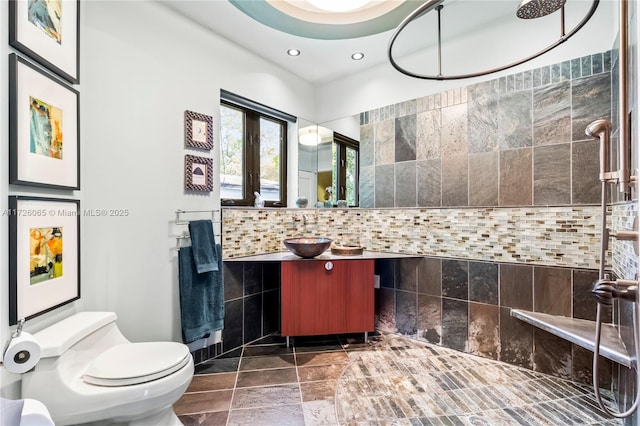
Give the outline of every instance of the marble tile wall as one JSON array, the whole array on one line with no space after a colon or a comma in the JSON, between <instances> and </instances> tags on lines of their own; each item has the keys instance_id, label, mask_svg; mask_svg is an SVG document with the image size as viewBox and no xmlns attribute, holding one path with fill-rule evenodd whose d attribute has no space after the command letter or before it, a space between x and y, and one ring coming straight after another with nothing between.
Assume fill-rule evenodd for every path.
<instances>
[{"instance_id":1,"label":"marble tile wall","mask_svg":"<svg viewBox=\"0 0 640 426\"><path fill-rule=\"evenodd\" d=\"M600 190L598 179L598 141L586 136L584 130L592 120L612 117L611 69L612 52L608 51L412 100L361 113L361 142L360 207L398 207L510 206L579 205L599 203Z\"/></svg>"}]
</instances>

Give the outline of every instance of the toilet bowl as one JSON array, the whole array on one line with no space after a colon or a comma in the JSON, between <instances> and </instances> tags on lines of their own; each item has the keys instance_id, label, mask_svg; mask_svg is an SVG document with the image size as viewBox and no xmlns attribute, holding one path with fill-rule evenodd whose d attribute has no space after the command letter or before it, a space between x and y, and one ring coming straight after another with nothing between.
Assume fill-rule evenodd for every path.
<instances>
[{"instance_id":1,"label":"toilet bowl","mask_svg":"<svg viewBox=\"0 0 640 426\"><path fill-rule=\"evenodd\" d=\"M33 335L40 345L42 350L40 361L33 370L22 375L22 397L37 399L45 404L56 425L91 423L103 425L119 424L136 425L181 425L171 406L184 394L191 381L194 370L193 360L186 345L173 342L154 342L132 343L123 336L116 324L117 315L111 312L80 312Z\"/></svg>"}]
</instances>

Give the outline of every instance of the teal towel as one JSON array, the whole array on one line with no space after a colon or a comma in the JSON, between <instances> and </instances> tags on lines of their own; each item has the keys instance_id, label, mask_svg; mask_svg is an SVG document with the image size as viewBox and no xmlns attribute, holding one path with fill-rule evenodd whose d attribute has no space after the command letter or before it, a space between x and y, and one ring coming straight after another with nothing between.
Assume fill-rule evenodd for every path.
<instances>
[{"instance_id":1,"label":"teal towel","mask_svg":"<svg viewBox=\"0 0 640 426\"><path fill-rule=\"evenodd\" d=\"M216 245L218 270L198 274L195 267L192 247L182 247L179 251L179 289L183 343L189 343L208 336L215 331L222 329L224 324L224 288L223 281L222 252L220 245Z\"/></svg>"},{"instance_id":2,"label":"teal towel","mask_svg":"<svg viewBox=\"0 0 640 426\"><path fill-rule=\"evenodd\" d=\"M201 273L213 271L218 271L218 265L215 239L213 231L213 225L211 220L197 220L189 222L189 230L193 251L193 255L197 272Z\"/></svg>"}]
</instances>

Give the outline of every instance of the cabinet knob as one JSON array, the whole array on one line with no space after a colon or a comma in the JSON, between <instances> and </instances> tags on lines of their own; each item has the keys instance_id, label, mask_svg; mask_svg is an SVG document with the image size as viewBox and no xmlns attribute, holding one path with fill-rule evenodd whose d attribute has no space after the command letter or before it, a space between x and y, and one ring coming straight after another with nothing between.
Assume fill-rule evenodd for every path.
<instances>
[{"instance_id":1,"label":"cabinet knob","mask_svg":"<svg viewBox=\"0 0 640 426\"><path fill-rule=\"evenodd\" d=\"M329 262L326 262L324 266L326 271L331 271L333 268L333 263L331 261L327 261Z\"/></svg>"}]
</instances>

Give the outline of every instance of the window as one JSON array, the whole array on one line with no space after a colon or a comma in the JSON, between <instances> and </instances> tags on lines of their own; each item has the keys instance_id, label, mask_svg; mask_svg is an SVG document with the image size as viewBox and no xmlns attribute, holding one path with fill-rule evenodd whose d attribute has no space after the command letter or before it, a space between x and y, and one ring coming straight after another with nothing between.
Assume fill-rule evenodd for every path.
<instances>
[{"instance_id":1,"label":"window","mask_svg":"<svg viewBox=\"0 0 640 426\"><path fill-rule=\"evenodd\" d=\"M358 206L358 181L359 159L359 151L358 142L352 139L338 133L334 133L333 153L333 192L332 200L335 204L339 200L346 200L349 206Z\"/></svg>"},{"instance_id":2,"label":"window","mask_svg":"<svg viewBox=\"0 0 640 426\"><path fill-rule=\"evenodd\" d=\"M257 103L223 91L221 98L221 138L220 147L221 151L220 174L222 205L253 206L255 197L254 192L259 192L265 200L265 206L279 206L286 207L286 163L288 118L295 118Z\"/></svg>"}]
</instances>

